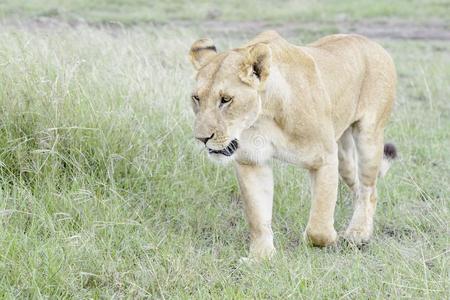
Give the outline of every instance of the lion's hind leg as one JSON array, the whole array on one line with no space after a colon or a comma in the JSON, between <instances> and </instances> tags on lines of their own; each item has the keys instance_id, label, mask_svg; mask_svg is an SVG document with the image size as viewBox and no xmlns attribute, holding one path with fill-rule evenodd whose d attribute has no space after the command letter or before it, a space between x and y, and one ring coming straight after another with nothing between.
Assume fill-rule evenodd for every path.
<instances>
[{"instance_id":1,"label":"lion's hind leg","mask_svg":"<svg viewBox=\"0 0 450 300\"><path fill-rule=\"evenodd\" d=\"M343 134L338 142L339 172L341 178L352 192L355 196L358 190L359 186L358 169L356 147L352 134L352 127L349 127Z\"/></svg>"},{"instance_id":2,"label":"lion's hind leg","mask_svg":"<svg viewBox=\"0 0 450 300\"><path fill-rule=\"evenodd\" d=\"M373 229L373 219L376 207L377 197L376 184L381 162L383 155L383 128L372 128L369 126L364 126L364 123L360 121L355 127L353 134L355 141L357 151L358 163L358 174L359 186L356 192L357 195L354 204L354 210L352 218L345 234L346 239L356 244L361 244L367 242L371 237Z\"/></svg>"}]
</instances>

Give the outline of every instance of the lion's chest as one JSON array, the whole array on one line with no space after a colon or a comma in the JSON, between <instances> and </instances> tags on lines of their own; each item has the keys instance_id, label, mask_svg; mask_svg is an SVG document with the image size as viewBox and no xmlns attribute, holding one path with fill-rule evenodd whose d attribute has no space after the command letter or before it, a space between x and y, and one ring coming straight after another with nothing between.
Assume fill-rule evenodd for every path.
<instances>
[{"instance_id":1,"label":"lion's chest","mask_svg":"<svg viewBox=\"0 0 450 300\"><path fill-rule=\"evenodd\" d=\"M236 160L241 163L252 164L261 164L273 157L274 151L270 134L266 131L262 130L261 126L252 126L252 127L242 132L239 138L239 147L236 153Z\"/></svg>"},{"instance_id":2,"label":"lion's chest","mask_svg":"<svg viewBox=\"0 0 450 300\"><path fill-rule=\"evenodd\" d=\"M261 164L266 162L272 158L275 158L285 162L303 167L309 165L312 159L311 155L298 143L289 139L276 125L269 121L262 121L257 123L249 129L243 131L239 139L239 149L236 153L236 160L241 163L256 164Z\"/></svg>"}]
</instances>

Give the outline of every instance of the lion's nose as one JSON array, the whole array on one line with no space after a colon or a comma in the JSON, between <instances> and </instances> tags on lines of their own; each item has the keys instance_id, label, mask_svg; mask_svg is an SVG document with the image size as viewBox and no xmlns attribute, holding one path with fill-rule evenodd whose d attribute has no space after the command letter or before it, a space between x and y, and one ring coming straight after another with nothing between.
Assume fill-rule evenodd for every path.
<instances>
[{"instance_id":1,"label":"lion's nose","mask_svg":"<svg viewBox=\"0 0 450 300\"><path fill-rule=\"evenodd\" d=\"M207 143L209 139L213 138L214 134L214 133L209 137L196 137L198 140L202 142L206 145L206 143Z\"/></svg>"}]
</instances>

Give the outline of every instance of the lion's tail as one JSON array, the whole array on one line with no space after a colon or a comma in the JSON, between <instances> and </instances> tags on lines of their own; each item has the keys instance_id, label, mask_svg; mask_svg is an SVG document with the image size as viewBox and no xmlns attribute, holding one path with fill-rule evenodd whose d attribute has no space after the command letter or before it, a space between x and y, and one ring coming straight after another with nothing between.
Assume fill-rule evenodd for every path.
<instances>
[{"instance_id":1,"label":"lion's tail","mask_svg":"<svg viewBox=\"0 0 450 300\"><path fill-rule=\"evenodd\" d=\"M395 145L391 143L386 143L384 146L384 153L380 168L379 177L384 177L389 169L392 163L397 157L397 150Z\"/></svg>"}]
</instances>

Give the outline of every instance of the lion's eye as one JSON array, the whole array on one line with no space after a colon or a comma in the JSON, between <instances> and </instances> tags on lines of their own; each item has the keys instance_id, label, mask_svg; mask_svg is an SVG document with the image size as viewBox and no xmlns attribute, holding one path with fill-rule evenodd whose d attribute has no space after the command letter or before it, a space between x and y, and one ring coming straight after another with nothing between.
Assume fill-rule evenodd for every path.
<instances>
[{"instance_id":1,"label":"lion's eye","mask_svg":"<svg viewBox=\"0 0 450 300\"><path fill-rule=\"evenodd\" d=\"M192 95L192 100L194 100L197 104L200 100L199 96L195 95Z\"/></svg>"},{"instance_id":2,"label":"lion's eye","mask_svg":"<svg viewBox=\"0 0 450 300\"><path fill-rule=\"evenodd\" d=\"M220 106L222 106L232 101L232 97L226 96L222 96L221 99Z\"/></svg>"}]
</instances>

